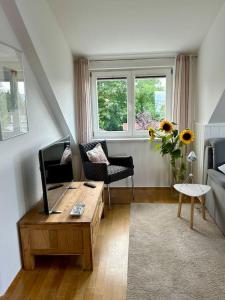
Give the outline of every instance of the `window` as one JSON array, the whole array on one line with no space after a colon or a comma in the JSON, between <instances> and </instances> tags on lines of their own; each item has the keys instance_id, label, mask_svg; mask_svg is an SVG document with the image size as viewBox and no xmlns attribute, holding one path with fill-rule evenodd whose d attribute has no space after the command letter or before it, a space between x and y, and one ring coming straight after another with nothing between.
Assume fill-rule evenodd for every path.
<instances>
[{"instance_id":1,"label":"window","mask_svg":"<svg viewBox=\"0 0 225 300\"><path fill-rule=\"evenodd\" d=\"M146 137L146 131L149 126L156 127L162 118L171 118L171 100L172 82L171 69L153 69L149 70L121 71L92 72L92 81L93 119L94 138L115 137L134 137L141 136Z\"/></svg>"},{"instance_id":2,"label":"window","mask_svg":"<svg viewBox=\"0 0 225 300\"><path fill-rule=\"evenodd\" d=\"M97 96L98 106L98 127L99 131L105 131L109 132L114 131L127 131L125 124L127 124L128 116L127 118L128 113L127 108L127 78L97 78L97 92L98 98Z\"/></svg>"}]
</instances>

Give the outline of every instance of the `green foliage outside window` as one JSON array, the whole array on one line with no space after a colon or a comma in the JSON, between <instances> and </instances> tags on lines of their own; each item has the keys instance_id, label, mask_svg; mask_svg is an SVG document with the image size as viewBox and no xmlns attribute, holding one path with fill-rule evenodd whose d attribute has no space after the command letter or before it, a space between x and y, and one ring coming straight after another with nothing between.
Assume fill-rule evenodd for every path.
<instances>
[{"instance_id":1,"label":"green foliage outside window","mask_svg":"<svg viewBox=\"0 0 225 300\"><path fill-rule=\"evenodd\" d=\"M1 127L5 129L10 121L10 117L8 113L9 111L9 106L8 108L10 101L10 93L8 92L4 92L0 91L0 108L1 116L0 114Z\"/></svg>"},{"instance_id":2,"label":"green foliage outside window","mask_svg":"<svg viewBox=\"0 0 225 300\"><path fill-rule=\"evenodd\" d=\"M127 129L127 79L101 79L97 81L98 100L99 122L99 126L100 130L111 131L122 131ZM165 78L154 78L135 78L135 114L137 129L147 129L149 125L152 125L150 121L156 121L158 122L165 117L165 99L159 103L157 103L156 94L158 92L164 92L164 98L165 96Z\"/></svg>"},{"instance_id":3,"label":"green foliage outside window","mask_svg":"<svg viewBox=\"0 0 225 300\"><path fill-rule=\"evenodd\" d=\"M123 124L127 122L127 81L122 79L118 80L98 80L97 83L98 99L99 121L99 126L100 130L113 131L123 131Z\"/></svg>"},{"instance_id":4,"label":"green foliage outside window","mask_svg":"<svg viewBox=\"0 0 225 300\"><path fill-rule=\"evenodd\" d=\"M136 79L135 84L135 88L136 122L142 129L147 129L151 121L159 121L165 117L165 102L159 107L156 97L156 92L162 92L166 89L162 84L161 80L157 78ZM143 118L144 116L144 120L142 120Z\"/></svg>"},{"instance_id":5,"label":"green foliage outside window","mask_svg":"<svg viewBox=\"0 0 225 300\"><path fill-rule=\"evenodd\" d=\"M7 131L9 129L7 129L12 123L12 115L14 111L18 109L18 105L20 108L20 114L21 112L20 118L25 118L23 117L26 113L26 109L24 96L18 93L17 96L18 103L15 106L15 102L14 104L13 101L11 93L7 91L0 91L0 121L1 127L3 131Z\"/></svg>"}]
</instances>

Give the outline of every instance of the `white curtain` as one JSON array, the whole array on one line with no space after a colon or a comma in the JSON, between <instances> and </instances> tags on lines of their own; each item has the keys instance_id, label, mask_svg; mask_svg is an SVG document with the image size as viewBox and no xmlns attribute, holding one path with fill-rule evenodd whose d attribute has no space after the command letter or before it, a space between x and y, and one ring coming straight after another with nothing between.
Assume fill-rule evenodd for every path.
<instances>
[{"instance_id":1,"label":"white curtain","mask_svg":"<svg viewBox=\"0 0 225 300\"><path fill-rule=\"evenodd\" d=\"M189 98L190 100L190 93L189 89L190 83L190 57L182 54L177 56L176 61L175 77L174 90L173 114L173 121L178 124L178 130L182 130L191 126L190 103Z\"/></svg>"},{"instance_id":2,"label":"white curtain","mask_svg":"<svg viewBox=\"0 0 225 300\"><path fill-rule=\"evenodd\" d=\"M78 143L86 143L90 141L92 137L92 119L91 108L90 85L90 77L88 65L88 60L84 58L79 58L75 63L75 71L77 98L77 129Z\"/></svg>"},{"instance_id":3,"label":"white curtain","mask_svg":"<svg viewBox=\"0 0 225 300\"><path fill-rule=\"evenodd\" d=\"M78 144L83 143L87 143L91 141L92 135L92 117L91 108L90 85L90 81L89 64L87 58L80 58L75 61L75 76L76 84L75 82L76 98L76 107L77 115L76 113L77 119L77 140ZM85 179L84 178L83 170L81 160L80 158L77 168L78 168L78 174L79 180Z\"/></svg>"},{"instance_id":4,"label":"white curtain","mask_svg":"<svg viewBox=\"0 0 225 300\"><path fill-rule=\"evenodd\" d=\"M189 84L189 105L188 110L189 122L188 126L192 129L194 130L195 128L195 109L197 98L197 56L190 56L190 65Z\"/></svg>"}]
</instances>

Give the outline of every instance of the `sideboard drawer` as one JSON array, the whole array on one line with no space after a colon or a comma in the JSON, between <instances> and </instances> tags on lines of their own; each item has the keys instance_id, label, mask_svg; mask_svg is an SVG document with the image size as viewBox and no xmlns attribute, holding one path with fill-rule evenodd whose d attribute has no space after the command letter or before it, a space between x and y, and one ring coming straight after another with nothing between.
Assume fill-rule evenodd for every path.
<instances>
[{"instance_id":1,"label":"sideboard drawer","mask_svg":"<svg viewBox=\"0 0 225 300\"><path fill-rule=\"evenodd\" d=\"M54 250L60 254L65 253L78 253L82 252L83 246L82 231L77 228L70 228L69 229L67 225L65 228L53 230L49 229L48 230L42 229L34 229L30 230L30 241L31 245L30 246L32 253L37 253L43 250Z\"/></svg>"}]
</instances>

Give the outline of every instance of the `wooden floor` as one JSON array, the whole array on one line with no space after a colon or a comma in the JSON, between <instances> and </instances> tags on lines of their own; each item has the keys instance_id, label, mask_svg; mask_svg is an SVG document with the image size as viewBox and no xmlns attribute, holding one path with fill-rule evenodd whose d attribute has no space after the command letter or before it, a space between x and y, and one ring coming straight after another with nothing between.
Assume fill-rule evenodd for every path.
<instances>
[{"instance_id":1,"label":"wooden floor","mask_svg":"<svg viewBox=\"0 0 225 300\"><path fill-rule=\"evenodd\" d=\"M84 271L78 266L82 264L76 256L69 257L61 256L51 257L53 256L38 257L36 268L32 271L27 271L21 270L4 297L0 298L1 299L17 300L18 299L24 300L28 299L49 300L55 299L66 300L74 299L85 300L126 300L127 278L128 248L129 240L130 204L114 204L112 210L108 210L106 206L105 218L101 220L98 236L95 247L95 259L93 272ZM171 189L159 188L137 188L135 191L135 202L149 202L174 203L178 201L178 194L174 194ZM115 189L112 193L113 198L126 197L129 202L131 198L131 192L126 189ZM186 198L186 203L190 200Z\"/></svg>"},{"instance_id":2,"label":"wooden floor","mask_svg":"<svg viewBox=\"0 0 225 300\"><path fill-rule=\"evenodd\" d=\"M80 261L76 257L54 256L38 257L36 268L32 271L27 271L21 270L6 294L2 299L23 300L30 299L47 300L57 299L64 300L76 299L83 300L126 300L127 278L128 248L129 238L129 222L130 206L125 204L123 205L114 205L112 210L106 209L105 218L101 220L100 228L95 247L95 259L93 272L83 271L79 266Z\"/></svg>"},{"instance_id":3,"label":"wooden floor","mask_svg":"<svg viewBox=\"0 0 225 300\"><path fill-rule=\"evenodd\" d=\"M135 202L142 203L149 203L149 202L153 203L157 202L166 203L177 203L178 201L178 194L175 190L170 187L135 187ZM115 187L111 187L111 202L117 204L122 204L126 203L126 204L130 203L130 202L132 198L132 189L127 187L119 187L121 188ZM107 204L108 194L107 189L105 189L105 198Z\"/></svg>"}]
</instances>

